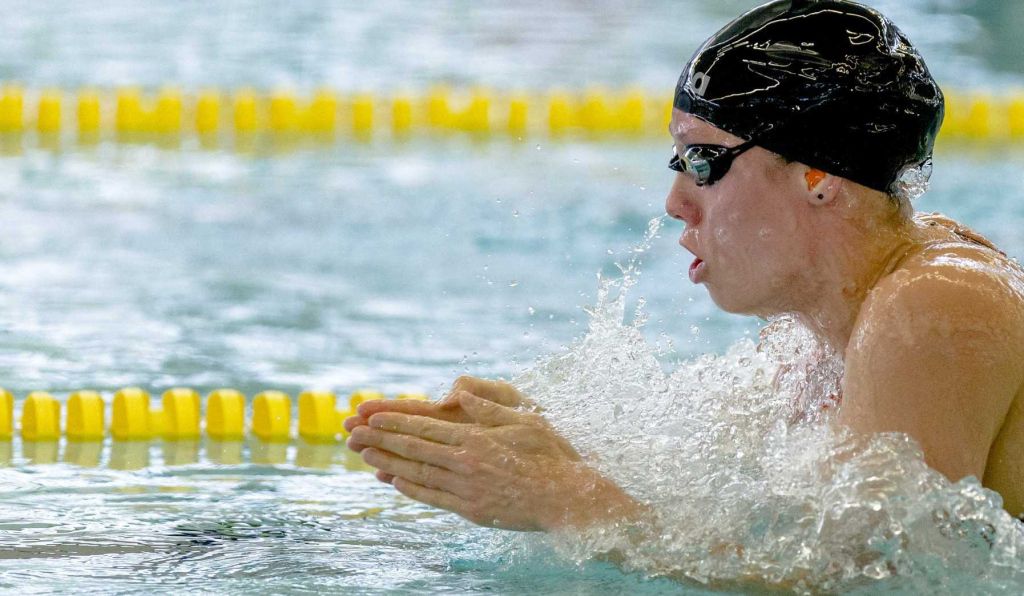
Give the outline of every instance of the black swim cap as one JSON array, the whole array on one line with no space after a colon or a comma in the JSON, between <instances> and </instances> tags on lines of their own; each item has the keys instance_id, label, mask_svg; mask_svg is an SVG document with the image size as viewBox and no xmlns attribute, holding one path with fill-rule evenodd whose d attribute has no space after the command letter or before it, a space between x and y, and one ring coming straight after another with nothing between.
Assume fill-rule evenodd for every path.
<instances>
[{"instance_id":1,"label":"black swim cap","mask_svg":"<svg viewBox=\"0 0 1024 596\"><path fill-rule=\"evenodd\" d=\"M944 97L917 50L891 21L871 8L845 0L775 0L740 16L705 42L685 67L675 93L674 106L746 140L757 138L759 145L780 155L883 192L893 192L894 184L908 167L924 166L929 160L944 113Z\"/></svg>"}]
</instances>

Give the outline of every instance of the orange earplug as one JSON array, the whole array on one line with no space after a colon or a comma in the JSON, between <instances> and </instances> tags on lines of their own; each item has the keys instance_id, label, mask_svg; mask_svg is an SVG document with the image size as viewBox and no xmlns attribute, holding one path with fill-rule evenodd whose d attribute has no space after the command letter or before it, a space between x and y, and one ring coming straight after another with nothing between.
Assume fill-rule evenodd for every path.
<instances>
[{"instance_id":1,"label":"orange earplug","mask_svg":"<svg viewBox=\"0 0 1024 596\"><path fill-rule=\"evenodd\" d=\"M817 186L827 175L827 173L817 169L812 168L804 175L808 185L808 190L811 190Z\"/></svg>"}]
</instances>

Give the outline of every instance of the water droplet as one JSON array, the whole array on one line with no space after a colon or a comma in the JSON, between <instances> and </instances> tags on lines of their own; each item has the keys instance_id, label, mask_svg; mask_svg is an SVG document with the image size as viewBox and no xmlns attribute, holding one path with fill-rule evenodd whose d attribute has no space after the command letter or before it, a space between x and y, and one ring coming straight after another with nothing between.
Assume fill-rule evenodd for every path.
<instances>
[{"instance_id":1,"label":"water droplet","mask_svg":"<svg viewBox=\"0 0 1024 596\"><path fill-rule=\"evenodd\" d=\"M518 218L520 214L520 212L516 209L515 208L512 212L512 216L515 218Z\"/></svg>"},{"instance_id":2,"label":"water droplet","mask_svg":"<svg viewBox=\"0 0 1024 596\"><path fill-rule=\"evenodd\" d=\"M539 144L536 145L536 150L539 151L543 150L542 149L542 146Z\"/></svg>"},{"instance_id":3,"label":"water droplet","mask_svg":"<svg viewBox=\"0 0 1024 596\"><path fill-rule=\"evenodd\" d=\"M509 282L509 287L517 287L519 284L518 280L517 280L514 279Z\"/></svg>"},{"instance_id":4,"label":"water droplet","mask_svg":"<svg viewBox=\"0 0 1024 596\"><path fill-rule=\"evenodd\" d=\"M531 306L527 309L530 316L534 315L536 311L535 310L532 306Z\"/></svg>"}]
</instances>

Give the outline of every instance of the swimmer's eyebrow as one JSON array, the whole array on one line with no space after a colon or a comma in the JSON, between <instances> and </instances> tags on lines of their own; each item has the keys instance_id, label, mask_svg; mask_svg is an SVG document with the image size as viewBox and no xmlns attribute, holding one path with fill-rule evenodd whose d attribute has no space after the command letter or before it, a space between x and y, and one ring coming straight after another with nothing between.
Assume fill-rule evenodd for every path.
<instances>
[{"instance_id":1,"label":"swimmer's eyebrow","mask_svg":"<svg viewBox=\"0 0 1024 596\"><path fill-rule=\"evenodd\" d=\"M671 138L672 138L677 146L683 146L703 144L719 144L721 143L714 140L694 140L686 133L675 134L670 130L669 130Z\"/></svg>"},{"instance_id":2,"label":"swimmer's eyebrow","mask_svg":"<svg viewBox=\"0 0 1024 596\"><path fill-rule=\"evenodd\" d=\"M668 132L670 133L670 137L674 140L676 145L683 146L693 144L698 144L691 140L689 136L684 132L677 134L673 133L670 124Z\"/></svg>"}]
</instances>

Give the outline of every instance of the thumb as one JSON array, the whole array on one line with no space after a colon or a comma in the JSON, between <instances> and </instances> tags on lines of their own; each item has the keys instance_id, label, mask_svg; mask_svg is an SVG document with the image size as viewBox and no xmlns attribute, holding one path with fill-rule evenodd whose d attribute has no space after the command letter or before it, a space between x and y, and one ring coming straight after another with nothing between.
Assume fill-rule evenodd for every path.
<instances>
[{"instance_id":1,"label":"thumb","mask_svg":"<svg viewBox=\"0 0 1024 596\"><path fill-rule=\"evenodd\" d=\"M522 415L518 412L467 392L459 392L458 397L459 403L470 419L479 424L493 426L510 425L520 423Z\"/></svg>"}]
</instances>

